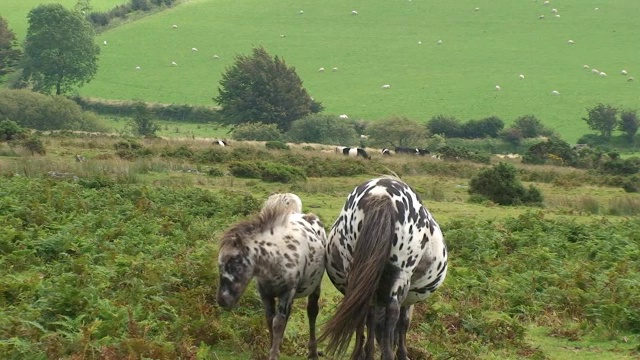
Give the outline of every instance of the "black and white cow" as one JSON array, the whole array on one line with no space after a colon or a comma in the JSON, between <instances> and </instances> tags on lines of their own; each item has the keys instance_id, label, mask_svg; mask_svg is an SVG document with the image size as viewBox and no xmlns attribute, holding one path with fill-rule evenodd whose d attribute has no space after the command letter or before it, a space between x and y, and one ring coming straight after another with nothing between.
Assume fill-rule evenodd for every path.
<instances>
[{"instance_id":1,"label":"black and white cow","mask_svg":"<svg viewBox=\"0 0 640 360\"><path fill-rule=\"evenodd\" d=\"M366 159L371 159L371 158L363 148L339 146L335 148L336 153L341 153L346 156L358 157L358 156L362 157Z\"/></svg>"},{"instance_id":2,"label":"black and white cow","mask_svg":"<svg viewBox=\"0 0 640 360\"><path fill-rule=\"evenodd\" d=\"M383 148L381 151L382 156L383 155L387 155L387 156L391 155L391 150L387 148Z\"/></svg>"},{"instance_id":3,"label":"black and white cow","mask_svg":"<svg viewBox=\"0 0 640 360\"><path fill-rule=\"evenodd\" d=\"M214 145L218 145L223 147L228 146L229 146L229 143L227 141L221 140L214 140L212 144Z\"/></svg>"},{"instance_id":4,"label":"black and white cow","mask_svg":"<svg viewBox=\"0 0 640 360\"><path fill-rule=\"evenodd\" d=\"M412 148L396 147L395 150L396 153L403 153L408 154L419 155L423 156L430 153L429 150L426 149Z\"/></svg>"}]
</instances>

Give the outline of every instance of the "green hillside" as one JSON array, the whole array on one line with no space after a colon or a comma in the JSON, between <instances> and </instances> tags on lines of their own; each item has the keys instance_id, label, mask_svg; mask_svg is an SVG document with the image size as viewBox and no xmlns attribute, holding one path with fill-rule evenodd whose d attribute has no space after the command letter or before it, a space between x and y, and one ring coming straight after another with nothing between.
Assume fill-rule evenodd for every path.
<instances>
[{"instance_id":1,"label":"green hillside","mask_svg":"<svg viewBox=\"0 0 640 360\"><path fill-rule=\"evenodd\" d=\"M19 39L23 39L26 34L28 26L27 17L28 14L31 9L41 4L51 3L53 2L62 4L66 7L71 8L77 3L77 0L0 0L1 9L0 12L0 16L4 17L8 22L10 27L16 34ZM119 4L127 2L126 0L90 0L94 11L104 11L110 9Z\"/></svg>"},{"instance_id":2,"label":"green hillside","mask_svg":"<svg viewBox=\"0 0 640 360\"><path fill-rule=\"evenodd\" d=\"M116 99L138 98L165 103L191 103L212 105L221 74L237 53L248 54L253 46L264 45L271 54L281 56L298 71L311 95L325 104L327 112L374 120L400 113L423 121L438 113L455 115L464 120L496 114L509 122L519 115L533 113L572 141L589 131L582 119L586 107L600 101L626 107L638 107L640 96L639 82L627 82L627 77L639 74L640 34L637 30L637 18L629 15L638 12L636 0L622 0L604 3L600 0L557 4L559 19L552 14L553 5L546 6L540 1L515 2L511 0L434 2L404 0L363 2L330 0L322 2L277 1L245 2L222 0L197 0L101 34L98 41L109 39L109 46L103 49L99 72L94 81L80 91L82 95ZM607 73L608 77L600 77L583 68L584 63ZM629 72L628 76L620 75L622 68ZM392 85L387 91L380 88L385 84ZM560 96L552 96L552 90L560 91Z\"/></svg>"}]
</instances>

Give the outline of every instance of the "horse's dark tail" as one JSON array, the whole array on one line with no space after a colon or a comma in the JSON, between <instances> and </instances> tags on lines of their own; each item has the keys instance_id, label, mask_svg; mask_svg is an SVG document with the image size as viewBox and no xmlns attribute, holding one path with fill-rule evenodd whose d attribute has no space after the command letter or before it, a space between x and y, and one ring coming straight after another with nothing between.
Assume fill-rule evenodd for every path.
<instances>
[{"instance_id":1,"label":"horse's dark tail","mask_svg":"<svg viewBox=\"0 0 640 360\"><path fill-rule=\"evenodd\" d=\"M353 257L347 278L345 295L336 310L332 318L326 323L318 341L328 340L326 351L330 354L344 354L356 329L364 325L370 305L373 305L380 280L389 258L395 229L396 211L390 197L368 195L362 202L366 202L362 230L358 237L356 246L353 252Z\"/></svg>"}]
</instances>

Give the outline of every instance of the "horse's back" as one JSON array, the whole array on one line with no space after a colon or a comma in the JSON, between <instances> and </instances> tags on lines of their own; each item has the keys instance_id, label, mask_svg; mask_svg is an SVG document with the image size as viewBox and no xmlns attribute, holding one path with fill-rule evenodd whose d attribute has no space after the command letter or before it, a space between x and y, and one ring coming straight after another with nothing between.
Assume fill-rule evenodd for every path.
<instances>
[{"instance_id":1,"label":"horse's back","mask_svg":"<svg viewBox=\"0 0 640 360\"><path fill-rule=\"evenodd\" d=\"M407 279L408 290L404 296L406 303L413 303L424 299L442 283L446 274L446 248L441 230L431 215L423 205L418 196L406 183L394 178L385 177L370 180L360 185L350 193L340 215L334 224L329 235L327 249L327 272L331 280L340 291L344 292L349 269L352 261L352 252L358 242L371 196L389 197L394 205L396 226L391 248L387 263L398 271L397 277Z\"/></svg>"}]
</instances>

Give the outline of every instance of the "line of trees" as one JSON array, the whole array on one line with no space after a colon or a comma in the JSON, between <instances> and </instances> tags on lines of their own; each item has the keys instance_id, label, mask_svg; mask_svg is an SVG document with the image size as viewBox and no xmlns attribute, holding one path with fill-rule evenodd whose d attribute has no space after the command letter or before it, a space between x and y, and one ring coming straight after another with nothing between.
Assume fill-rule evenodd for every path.
<instances>
[{"instance_id":1,"label":"line of trees","mask_svg":"<svg viewBox=\"0 0 640 360\"><path fill-rule=\"evenodd\" d=\"M637 110L625 109L620 109L612 105L600 103L590 108L587 108L587 117L582 119L588 124L589 128L599 132L602 137L607 141L611 139L613 130L618 130L623 132L629 143L633 143L636 135L640 127L640 121L637 115Z\"/></svg>"}]
</instances>

